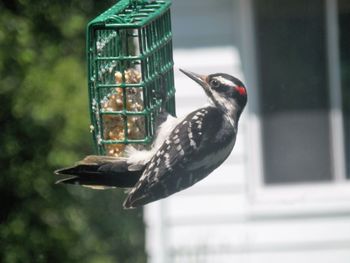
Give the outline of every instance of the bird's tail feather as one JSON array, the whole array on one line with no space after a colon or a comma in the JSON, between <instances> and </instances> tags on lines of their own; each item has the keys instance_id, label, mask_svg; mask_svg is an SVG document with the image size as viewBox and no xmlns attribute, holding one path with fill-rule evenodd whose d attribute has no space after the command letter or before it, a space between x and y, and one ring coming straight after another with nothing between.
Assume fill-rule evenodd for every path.
<instances>
[{"instance_id":1,"label":"bird's tail feather","mask_svg":"<svg viewBox=\"0 0 350 263\"><path fill-rule=\"evenodd\" d=\"M73 166L61 169L55 171L55 174L60 175L71 175L70 177L61 179L56 182L57 183L77 184L99 189L103 189L113 187L129 188L134 186L142 174L144 167L139 165L136 170L134 166L131 172L128 168L129 166L125 158L120 158L104 156L98 156L92 155L87 157Z\"/></svg>"}]
</instances>

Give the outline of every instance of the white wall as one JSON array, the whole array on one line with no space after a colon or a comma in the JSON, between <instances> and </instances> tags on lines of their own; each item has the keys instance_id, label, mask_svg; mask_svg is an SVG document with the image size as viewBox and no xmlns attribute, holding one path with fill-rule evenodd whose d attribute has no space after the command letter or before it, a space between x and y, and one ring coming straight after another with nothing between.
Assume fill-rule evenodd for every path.
<instances>
[{"instance_id":1,"label":"white wall","mask_svg":"<svg viewBox=\"0 0 350 263\"><path fill-rule=\"evenodd\" d=\"M239 133L234 151L224 164L205 179L190 188L172 196L158 203L146 207L147 240L151 258L151 262L164 262L169 259L169 255L182 251L190 246L194 247L211 246L217 244L231 236L226 230L221 223L229 223L231 218L240 217L244 211L246 200L244 193L246 173L245 168L245 138L244 112L239 127ZM215 48L202 48L194 50L178 49L174 51L176 88L177 115L182 116L207 103L207 98L201 87L177 70L177 66L202 74L209 74L219 72L226 72L242 79L242 75L238 50L232 47L217 47ZM159 216L156 222L154 214Z\"/></svg>"}]
</instances>

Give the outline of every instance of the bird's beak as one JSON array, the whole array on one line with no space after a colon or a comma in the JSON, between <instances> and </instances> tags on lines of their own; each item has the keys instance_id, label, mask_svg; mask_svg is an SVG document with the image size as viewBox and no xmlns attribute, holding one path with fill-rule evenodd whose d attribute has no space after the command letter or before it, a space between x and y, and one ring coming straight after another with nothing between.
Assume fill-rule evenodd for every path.
<instances>
[{"instance_id":1,"label":"bird's beak","mask_svg":"<svg viewBox=\"0 0 350 263\"><path fill-rule=\"evenodd\" d=\"M188 71L181 69L179 69L180 71L193 80L199 84L205 89L208 84L207 80L207 76L206 75L202 75Z\"/></svg>"}]
</instances>

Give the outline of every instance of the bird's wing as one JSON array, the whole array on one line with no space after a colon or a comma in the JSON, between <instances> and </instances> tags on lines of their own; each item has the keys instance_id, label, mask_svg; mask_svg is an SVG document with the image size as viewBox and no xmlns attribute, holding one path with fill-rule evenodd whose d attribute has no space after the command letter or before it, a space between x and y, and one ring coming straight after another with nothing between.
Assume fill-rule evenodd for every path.
<instances>
[{"instance_id":1,"label":"bird's wing","mask_svg":"<svg viewBox=\"0 0 350 263\"><path fill-rule=\"evenodd\" d=\"M147 165L145 170L139 181L130 192L124 203L124 207L131 208L145 204L160 199L180 190L188 187L200 179L198 164L204 157L206 150L208 140L212 139L218 126L222 124L222 114L217 110L204 108L193 112L186 117L181 123L177 125ZM193 172L197 175L191 174L191 166L195 167ZM203 174L202 178L206 176L208 174Z\"/></svg>"}]
</instances>

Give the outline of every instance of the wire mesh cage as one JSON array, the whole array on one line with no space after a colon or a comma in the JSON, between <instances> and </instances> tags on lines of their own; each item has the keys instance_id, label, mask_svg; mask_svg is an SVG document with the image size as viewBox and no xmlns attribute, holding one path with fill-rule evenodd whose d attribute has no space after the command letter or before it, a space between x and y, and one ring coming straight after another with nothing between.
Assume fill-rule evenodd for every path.
<instances>
[{"instance_id":1,"label":"wire mesh cage","mask_svg":"<svg viewBox=\"0 0 350 263\"><path fill-rule=\"evenodd\" d=\"M146 145L151 142L155 131L155 121L163 106L171 114L175 115L174 82L172 51L172 38L170 12L170 2L161 0L148 2L143 0L122 0L90 22L87 29L88 82L90 100L91 128L97 152L102 155L122 156L126 144L135 143L142 145Z\"/></svg>"}]
</instances>

